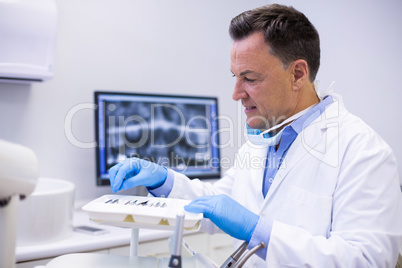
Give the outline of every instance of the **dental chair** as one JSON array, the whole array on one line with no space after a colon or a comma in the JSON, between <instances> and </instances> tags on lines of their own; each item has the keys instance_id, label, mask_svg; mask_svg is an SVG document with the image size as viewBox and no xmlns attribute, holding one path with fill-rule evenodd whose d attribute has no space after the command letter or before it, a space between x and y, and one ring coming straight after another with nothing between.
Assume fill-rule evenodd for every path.
<instances>
[{"instance_id":1,"label":"dental chair","mask_svg":"<svg viewBox=\"0 0 402 268\"><path fill-rule=\"evenodd\" d=\"M0 140L0 267L11 268L15 267L15 250L16 244L18 205L19 201L22 200L33 192L39 175L39 168L37 158L33 151L23 146L5 141Z\"/></svg>"}]
</instances>

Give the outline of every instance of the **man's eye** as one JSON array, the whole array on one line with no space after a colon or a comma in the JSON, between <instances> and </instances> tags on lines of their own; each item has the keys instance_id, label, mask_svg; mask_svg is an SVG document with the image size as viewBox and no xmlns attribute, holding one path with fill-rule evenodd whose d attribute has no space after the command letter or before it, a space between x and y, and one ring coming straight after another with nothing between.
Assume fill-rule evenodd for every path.
<instances>
[{"instance_id":1,"label":"man's eye","mask_svg":"<svg viewBox=\"0 0 402 268\"><path fill-rule=\"evenodd\" d=\"M246 77L244 79L248 82L252 83L256 81L255 79L251 79Z\"/></svg>"}]
</instances>

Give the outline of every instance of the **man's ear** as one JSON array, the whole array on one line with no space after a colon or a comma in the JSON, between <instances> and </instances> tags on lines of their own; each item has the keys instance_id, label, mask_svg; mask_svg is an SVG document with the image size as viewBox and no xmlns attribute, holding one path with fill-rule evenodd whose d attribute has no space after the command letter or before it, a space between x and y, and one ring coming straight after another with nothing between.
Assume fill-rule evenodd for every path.
<instances>
[{"instance_id":1,"label":"man's ear","mask_svg":"<svg viewBox=\"0 0 402 268\"><path fill-rule=\"evenodd\" d=\"M301 59L294 61L291 65L291 75L292 89L296 91L303 87L304 84L308 81L309 81L309 72L308 65L306 61L302 59Z\"/></svg>"}]
</instances>

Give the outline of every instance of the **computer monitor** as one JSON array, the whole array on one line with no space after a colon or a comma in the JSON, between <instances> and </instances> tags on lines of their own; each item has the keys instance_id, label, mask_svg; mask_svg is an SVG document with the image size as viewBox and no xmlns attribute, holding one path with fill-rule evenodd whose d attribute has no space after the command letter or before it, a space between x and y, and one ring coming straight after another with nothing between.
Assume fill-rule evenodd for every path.
<instances>
[{"instance_id":1,"label":"computer monitor","mask_svg":"<svg viewBox=\"0 0 402 268\"><path fill-rule=\"evenodd\" d=\"M95 91L94 95L96 107L95 118L97 148L96 146L96 154L97 185L110 185L108 171L113 166L119 162L132 157L137 157L151 161L187 175L190 178L204 179L209 178L219 178L221 173L220 162L218 120L218 102L216 97L205 97L170 95L143 94L118 92Z\"/></svg>"}]
</instances>

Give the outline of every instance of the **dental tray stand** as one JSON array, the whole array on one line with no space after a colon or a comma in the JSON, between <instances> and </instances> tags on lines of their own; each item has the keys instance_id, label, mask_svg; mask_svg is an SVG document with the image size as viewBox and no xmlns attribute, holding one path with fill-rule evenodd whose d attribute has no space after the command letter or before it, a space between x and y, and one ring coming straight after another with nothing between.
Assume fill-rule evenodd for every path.
<instances>
[{"instance_id":1,"label":"dental tray stand","mask_svg":"<svg viewBox=\"0 0 402 268\"><path fill-rule=\"evenodd\" d=\"M137 267L174 268L188 267L207 268L217 268L218 266L211 260L207 257L201 254L196 254L191 257L181 259L181 244L183 230L199 230L202 214L197 214L184 212L183 206L191 202L187 200L147 197L139 196L105 195L89 203L82 208L87 212L91 220L103 224L124 227L131 227L130 256L119 256L103 254L87 253L70 254L58 257L47 264L46 268L88 268L92 267L101 268L133 268ZM174 230L174 246L170 258L141 257L137 256L138 251L139 233L139 228Z\"/></svg>"},{"instance_id":2,"label":"dental tray stand","mask_svg":"<svg viewBox=\"0 0 402 268\"><path fill-rule=\"evenodd\" d=\"M199 230L202 214L197 214L185 212L183 207L189 203L189 200L172 199L137 196L109 195L105 195L89 203L82 208L87 212L91 220L103 224L124 227L131 227L130 256L119 256L103 254L85 253L70 254L61 256L54 259L45 266L45 268L96 268L138 268L143 267L166 268L179 268L183 267L187 268L219 268L214 262L204 255L195 253L192 257L181 259L181 253L183 237L183 230ZM137 256L138 252L139 236L139 228L175 230L174 235L173 247L170 258L141 257ZM245 261L260 248L265 246L263 243L242 256L247 244L243 243L240 248L233 253L220 268L237 268L242 267Z\"/></svg>"}]
</instances>

